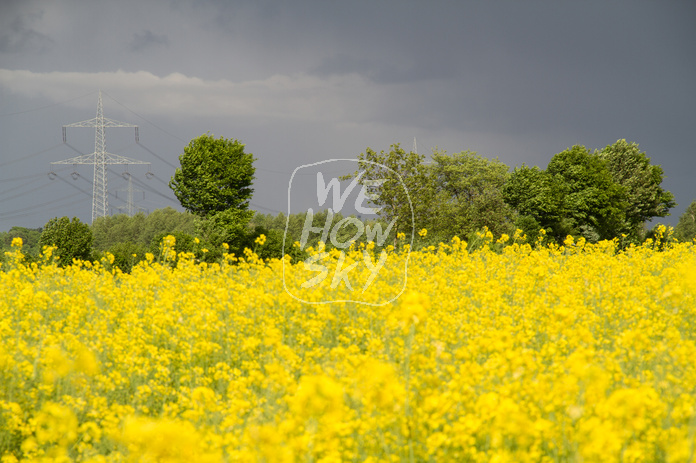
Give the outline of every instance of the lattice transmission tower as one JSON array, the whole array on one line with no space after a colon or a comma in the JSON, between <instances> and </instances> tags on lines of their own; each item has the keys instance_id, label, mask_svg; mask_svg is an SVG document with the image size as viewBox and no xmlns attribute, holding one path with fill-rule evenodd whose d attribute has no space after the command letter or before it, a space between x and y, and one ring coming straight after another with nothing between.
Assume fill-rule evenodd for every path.
<instances>
[{"instance_id":1,"label":"lattice transmission tower","mask_svg":"<svg viewBox=\"0 0 696 463\"><path fill-rule=\"evenodd\" d=\"M96 218L107 216L108 212L107 165L121 165L142 164L151 165L149 163L106 152L105 133L105 128L130 127L135 128L135 141L139 142L138 125L116 121L104 117L101 90L99 93L96 117L89 120L74 123L63 126L63 142L67 143L66 131L67 127L95 127L95 149L94 153L79 156L51 163L51 164L94 165L92 208L92 223Z\"/></svg>"},{"instance_id":2,"label":"lattice transmission tower","mask_svg":"<svg viewBox=\"0 0 696 463\"><path fill-rule=\"evenodd\" d=\"M141 211L145 211L145 209L135 204L134 197L134 192L143 193L143 199L145 194L143 190L135 189L133 187L133 178L130 172L127 171L122 173L122 177L128 181L128 186L126 189L122 189L116 190L116 197L118 200L118 192L122 192L125 191L127 198L125 206L118 206L117 208L120 212L132 217L135 213Z\"/></svg>"}]
</instances>

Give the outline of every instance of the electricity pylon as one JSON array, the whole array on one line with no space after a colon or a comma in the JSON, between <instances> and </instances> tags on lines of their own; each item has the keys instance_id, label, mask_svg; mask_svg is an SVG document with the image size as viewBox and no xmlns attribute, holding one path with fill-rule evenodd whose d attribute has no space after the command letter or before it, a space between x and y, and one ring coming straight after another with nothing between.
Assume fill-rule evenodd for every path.
<instances>
[{"instance_id":1,"label":"electricity pylon","mask_svg":"<svg viewBox=\"0 0 696 463\"><path fill-rule=\"evenodd\" d=\"M144 193L142 190L134 189L132 183L132 175L127 171L121 174L123 177L128 180L128 185L127 189L116 190L116 196L118 199L118 191L126 191L127 195L127 201L126 206L118 206L117 209L123 213L124 209L127 215L132 217L136 211L140 211L144 210L144 209L134 204L134 200L133 195L134 192L143 192L143 200L144 198Z\"/></svg>"},{"instance_id":2,"label":"electricity pylon","mask_svg":"<svg viewBox=\"0 0 696 463\"><path fill-rule=\"evenodd\" d=\"M101 91L99 93L96 118L63 126L63 142L66 143L66 127L95 127L95 149L94 153L79 156L51 163L51 164L94 165L92 209L92 222L99 217L103 217L108 215L107 165L118 164L122 165L137 164L151 164L148 162L140 161L106 152L105 141L105 128L120 127L135 127L135 141L139 142L138 126L105 118L103 114L103 109Z\"/></svg>"}]
</instances>

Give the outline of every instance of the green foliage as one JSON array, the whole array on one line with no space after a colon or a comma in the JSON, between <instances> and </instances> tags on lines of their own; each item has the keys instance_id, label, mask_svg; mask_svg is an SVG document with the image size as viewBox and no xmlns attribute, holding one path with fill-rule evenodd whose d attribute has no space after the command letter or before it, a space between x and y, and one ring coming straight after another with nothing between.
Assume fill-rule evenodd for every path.
<instances>
[{"instance_id":1,"label":"green foliage","mask_svg":"<svg viewBox=\"0 0 696 463\"><path fill-rule=\"evenodd\" d=\"M345 217L339 213L333 214L327 226L328 210L313 212L312 221L308 226L323 229L318 233L309 233L304 247L302 251L293 243L302 241L302 234L307 220L307 213L293 214L286 216L282 213L276 216L256 214L249 224L254 229L251 249L255 249L261 258L282 257L283 241L285 237L285 245L284 254L290 256L294 261L306 258L306 249L310 247L317 248L322 237L324 226L331 232ZM350 241L357 233L357 227L353 224L344 222L341 227L336 230L336 242L341 243ZM379 225L384 233L388 228L388 224L382 220L373 220L369 221L361 220L361 222L373 229ZM395 242L396 233L393 226L381 247L376 242L375 251ZM264 246L258 246L253 242L262 233L268 238ZM367 243L366 233L362 233L359 237L354 240L355 246ZM328 236L325 243L327 251L335 247Z\"/></svg>"},{"instance_id":2,"label":"green foliage","mask_svg":"<svg viewBox=\"0 0 696 463\"><path fill-rule=\"evenodd\" d=\"M515 211L505 200L503 189L510 175L508 166L496 159L490 160L468 150L450 155L436 150L433 154L433 164L424 164L424 156L413 153L407 153L397 145L392 145L389 153L377 153L369 148L358 158L362 161L370 161L386 165L401 175L412 203L415 232L424 228L428 230L427 238L415 241L425 246L433 240L448 241L454 236L465 237L485 227L497 235L514 232ZM399 216L395 233L402 231L411 232L410 221L410 206L399 182L393 180L394 174L389 170L364 162L358 172L344 178L351 178L361 174L360 183L388 178L388 181L377 187L368 184L368 191L377 196L376 205L382 206L381 217L386 221Z\"/></svg>"},{"instance_id":3,"label":"green foliage","mask_svg":"<svg viewBox=\"0 0 696 463\"><path fill-rule=\"evenodd\" d=\"M195 216L189 213L177 211L170 207L158 209L147 215L139 213L131 217L124 214L97 218L92 225L92 230L94 237L94 249L100 251L106 251L110 250L119 243L130 243L148 247L158 237L178 232L194 235L195 229Z\"/></svg>"},{"instance_id":4,"label":"green foliage","mask_svg":"<svg viewBox=\"0 0 696 463\"><path fill-rule=\"evenodd\" d=\"M545 170L524 165L509 172L508 166L496 159L487 159L469 151L452 154L434 151L432 164L425 164L425 156L403 150L398 143L379 153L369 148L359 155L358 170L341 180L355 179L373 197L380 219L369 223L370 227L380 226L384 232L394 220L385 244L403 245L415 234L415 248L449 241L456 235L474 244L489 230L495 237L521 229L530 243L564 240L567 235L583 236L590 242L618 237L622 244L643 241L645 221L658 217L664 217L675 204L673 195L661 187L664 174L661 166L654 166L637 144L619 141L591 154L584 146L576 145L554 156ZM206 134L192 140L179 157L181 164L170 181L170 186L188 212L182 213L171 208L159 209L148 215L140 213L132 217L121 215L98 218L91 227L66 217L49 221L44 230L15 227L0 236L0 248L7 251L14 237L21 237L28 260L37 259L44 244L56 245L60 265L69 265L73 258L89 259L92 245L96 253L111 252L115 257L114 265L126 271L143 258L147 250L158 256L163 236L175 235L177 252L193 252L198 260L209 262L219 261L225 251L241 256L247 247L264 259L279 258L285 253L300 260L306 253L292 244L301 240L308 219L306 214L276 215L255 214L248 210L254 176L253 157L238 140L219 138ZM357 235L358 228L339 213L332 216L326 210L313 213L311 226L337 231L336 240L344 243ZM696 236L696 204L695 200L681 218L673 235L688 242ZM317 247L322 233L311 232L305 246ZM364 233L355 240L357 246L367 240ZM406 241L396 239L400 231L410 237ZM423 227L428 230L427 236L416 236ZM335 246L326 239L327 249ZM647 236L657 236L654 228Z\"/></svg>"},{"instance_id":5,"label":"green foliage","mask_svg":"<svg viewBox=\"0 0 696 463\"><path fill-rule=\"evenodd\" d=\"M345 180L358 177L358 183L366 188L367 192L377 198L375 205L381 208L378 213L381 218L388 223L395 219L394 233L403 232L408 235L412 233L414 224L416 230L426 227L431 220L431 207L434 196L432 177L424 162L425 156L412 152L408 153L397 144L393 144L388 152L382 151L378 153L370 148L358 156L359 164L359 170L340 179ZM378 184L371 183L384 181Z\"/></svg>"},{"instance_id":6,"label":"green foliage","mask_svg":"<svg viewBox=\"0 0 696 463\"><path fill-rule=\"evenodd\" d=\"M180 237L179 249L187 242L193 240L195 216L189 213L177 211L170 207L158 209L149 214L139 213L133 216L122 214L97 218L92 225L92 232L94 237L93 248L96 257L102 256L106 252L113 254L115 259L113 265L126 273L130 272L131 268L139 262L145 259L145 253L150 252L157 257L159 250L159 245L163 237L171 234Z\"/></svg>"},{"instance_id":7,"label":"green foliage","mask_svg":"<svg viewBox=\"0 0 696 463\"><path fill-rule=\"evenodd\" d=\"M645 153L640 151L637 143L629 143L624 139L620 139L615 143L606 147L597 153L598 158L605 160L614 181L624 188L625 195L624 222L622 232L627 234L635 241L640 241L644 222L656 217L664 217L669 215L669 209L676 206L673 194L661 188L664 172L660 166L650 164L650 160Z\"/></svg>"},{"instance_id":8,"label":"green foliage","mask_svg":"<svg viewBox=\"0 0 696 463\"><path fill-rule=\"evenodd\" d=\"M403 151L397 143L390 147L390 151L378 153L369 148L359 156L359 170L343 179L359 177L359 183L367 188L368 192L376 196L375 204L381 207L380 216L387 223L396 218L394 237L398 232L415 233L424 228L428 230L428 237L421 244L437 239L446 242L456 235L462 237L486 227L496 234L513 233L515 212L504 200L503 189L509 176L508 167L497 159L490 160L468 151L452 154L434 151L432 165L425 164L425 157L416 153ZM369 183L383 179L388 180L378 185ZM411 227L412 216L415 230ZM387 167L379 166L371 163L377 163Z\"/></svg>"},{"instance_id":9,"label":"green foliage","mask_svg":"<svg viewBox=\"0 0 696 463\"><path fill-rule=\"evenodd\" d=\"M31 259L37 258L42 253L39 244L42 229L38 228L34 229L16 226L14 226L7 232L0 232L0 260L4 254L4 252L10 250L12 241L13 239L18 237L22 239L23 245L22 250L23 254Z\"/></svg>"},{"instance_id":10,"label":"green foliage","mask_svg":"<svg viewBox=\"0 0 696 463\"><path fill-rule=\"evenodd\" d=\"M99 217L94 220L91 227L94 238L93 245L94 249L98 251L105 251L120 243L126 242L135 243L142 243L142 228L147 216L141 212L131 217L125 214L109 216Z\"/></svg>"},{"instance_id":11,"label":"green foliage","mask_svg":"<svg viewBox=\"0 0 696 463\"><path fill-rule=\"evenodd\" d=\"M641 244L644 246L648 246L655 250L663 251L670 248L679 241L675 233L675 229L670 226L658 223L645 233L645 241Z\"/></svg>"},{"instance_id":12,"label":"green foliage","mask_svg":"<svg viewBox=\"0 0 696 463\"><path fill-rule=\"evenodd\" d=\"M282 231L285 229L287 221L287 216L282 213L274 216L270 214L263 214L256 212L250 221L249 225L253 228L259 227L265 230L278 230ZM294 214L296 215L300 215L304 216L304 214Z\"/></svg>"},{"instance_id":13,"label":"green foliage","mask_svg":"<svg viewBox=\"0 0 696 463\"><path fill-rule=\"evenodd\" d=\"M244 248L251 247L249 242L250 234L248 228L248 224L253 216L253 211L234 209L230 209L212 214L208 218L196 220L196 234L201 240L209 251L205 259L207 261L214 259L220 258L222 255L223 244L227 244L230 252L238 256L242 254Z\"/></svg>"},{"instance_id":14,"label":"green foliage","mask_svg":"<svg viewBox=\"0 0 696 463\"><path fill-rule=\"evenodd\" d=\"M623 186L615 182L605 160L591 153L584 146L576 145L552 157L546 170L524 166L514 170L508 182L503 189L505 201L515 209L520 215L532 218L556 240L562 242L567 235L582 236L591 242L603 239L610 239L620 235L625 228L626 193Z\"/></svg>"},{"instance_id":15,"label":"green foliage","mask_svg":"<svg viewBox=\"0 0 696 463\"><path fill-rule=\"evenodd\" d=\"M240 255L248 244L250 234L247 226L253 215L253 211L248 211L248 202L253 194L252 183L254 179L253 154L244 152L244 145L237 140L220 138L216 139L207 133L191 141L179 158L181 165L170 182L170 186L185 209L199 217L195 222L195 233L201 240L207 251L199 258L209 262L222 258L223 244L227 244L230 252Z\"/></svg>"},{"instance_id":16,"label":"green foliage","mask_svg":"<svg viewBox=\"0 0 696 463\"><path fill-rule=\"evenodd\" d=\"M114 261L112 265L119 268L123 273L130 273L131 269L141 261L145 260L148 248L142 245L129 242L123 242L115 245L108 250L114 257Z\"/></svg>"},{"instance_id":17,"label":"green foliage","mask_svg":"<svg viewBox=\"0 0 696 463\"><path fill-rule=\"evenodd\" d=\"M547 173L561 181L560 190L563 200L560 212L561 221L553 226L555 238L562 240L569 234L585 236L588 240L611 239L621 232L625 216L624 190L620 185L614 182L606 163L600 158L590 153L584 146L576 145L571 148L559 153L552 158L547 167Z\"/></svg>"},{"instance_id":18,"label":"green foliage","mask_svg":"<svg viewBox=\"0 0 696 463\"><path fill-rule=\"evenodd\" d=\"M428 227L428 235L447 235L449 239L454 235L464 237L486 227L496 236L513 232L514 210L504 201L503 188L509 176L509 167L497 159L490 160L470 151L464 151L450 155L437 152L433 154L434 163L430 167L436 192L436 200L432 206L431 213L432 220Z\"/></svg>"},{"instance_id":19,"label":"green foliage","mask_svg":"<svg viewBox=\"0 0 696 463\"><path fill-rule=\"evenodd\" d=\"M253 250L259 257L265 260L272 259L279 259L286 255L291 256L291 262L295 262L306 259L306 252L301 250L293 245L293 241L286 245L285 253L283 250L283 242L284 234L283 230L275 229L266 229L259 226L252 231L249 237L249 249ZM256 239L262 235L267 238L263 244L256 243Z\"/></svg>"},{"instance_id":20,"label":"green foliage","mask_svg":"<svg viewBox=\"0 0 696 463\"><path fill-rule=\"evenodd\" d=\"M253 245L250 249L255 249L256 253L263 259L276 258L282 258L284 254L290 255L293 261L304 259L306 253L301 251L297 247L293 246L294 241L298 240L301 233L301 228L290 229L283 253L283 242L285 234L285 228L288 221L286 214L280 213L275 216L268 214L262 214L256 213L250 222L248 227L252 230L250 238ZM301 221L299 216L304 214L295 214L290 216L292 224L297 227L302 227L298 225ZM263 246L258 246L254 241L262 235L266 236L266 241Z\"/></svg>"},{"instance_id":21,"label":"green foliage","mask_svg":"<svg viewBox=\"0 0 696 463\"><path fill-rule=\"evenodd\" d=\"M520 215L531 217L554 238L560 242L568 235L581 235L591 242L618 237L625 243L637 243L643 240L643 224L654 217L664 217L674 205L673 195L660 187L663 177L663 170L658 166L653 166L643 152L639 151L637 144L619 140L615 144L607 146L601 151L591 154L584 146L576 145L554 156L545 170L524 166L514 170L503 190L505 199Z\"/></svg>"},{"instance_id":22,"label":"green foliage","mask_svg":"<svg viewBox=\"0 0 696 463\"><path fill-rule=\"evenodd\" d=\"M231 209L243 211L248 210L248 203L253 193L252 183L254 179L253 154L244 152L244 146L239 140L222 138L216 139L211 135L205 134L192 140L179 157L181 167L177 169L169 184L182 205L186 210L202 217L208 217Z\"/></svg>"},{"instance_id":23,"label":"green foliage","mask_svg":"<svg viewBox=\"0 0 696 463\"><path fill-rule=\"evenodd\" d=\"M680 217L677 225L675 228L675 236L679 241L686 242L690 242L696 239L696 200L694 200Z\"/></svg>"},{"instance_id":24,"label":"green foliage","mask_svg":"<svg viewBox=\"0 0 696 463\"><path fill-rule=\"evenodd\" d=\"M200 255L199 248L195 240L194 236L181 232L172 232L170 233L162 233L154 237L151 242L149 248L149 252L154 256L157 261L162 261L164 257L162 254L163 248L163 239L167 236L172 236L176 239L173 248L177 255L180 253L194 253L198 258ZM172 263L175 264L178 259L174 259Z\"/></svg>"},{"instance_id":25,"label":"green foliage","mask_svg":"<svg viewBox=\"0 0 696 463\"><path fill-rule=\"evenodd\" d=\"M535 243L539 239L541 227L540 223L533 217L528 215L519 215L515 221L515 228L521 230L522 230L522 236L526 236L525 242L530 243Z\"/></svg>"},{"instance_id":26,"label":"green foliage","mask_svg":"<svg viewBox=\"0 0 696 463\"><path fill-rule=\"evenodd\" d=\"M563 206L562 184L559 178L550 175L545 171L538 168L524 165L514 169L503 189L503 196L506 202L514 208L520 215L532 218L539 228L545 228L560 222ZM526 228L518 227L528 232ZM531 225L531 221L525 221Z\"/></svg>"},{"instance_id":27,"label":"green foliage","mask_svg":"<svg viewBox=\"0 0 696 463\"><path fill-rule=\"evenodd\" d=\"M44 227L39 242L40 247L49 246L55 246L57 249L53 252L58 258L59 265L64 266L70 265L74 259L85 260L89 260L91 256L91 249L93 238L89 225L82 223L78 218L68 219L68 217L52 218Z\"/></svg>"}]
</instances>

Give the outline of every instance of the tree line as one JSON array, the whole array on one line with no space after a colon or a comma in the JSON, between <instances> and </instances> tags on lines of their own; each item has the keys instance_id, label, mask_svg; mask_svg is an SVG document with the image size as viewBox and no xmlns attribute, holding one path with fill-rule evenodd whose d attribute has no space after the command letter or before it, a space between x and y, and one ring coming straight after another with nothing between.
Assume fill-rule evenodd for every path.
<instances>
[{"instance_id":1,"label":"tree line","mask_svg":"<svg viewBox=\"0 0 696 463\"><path fill-rule=\"evenodd\" d=\"M369 148L359 155L358 171L343 175L342 180L356 179L371 194L375 206L380 206L379 218L372 223L389 231L387 243L397 244L398 233L414 234L423 229L428 231L417 242L422 246L450 241L455 235L473 243L484 229L496 236L511 235L520 229L529 242L551 241L561 242L569 235L592 242L618 238L623 245L642 242L654 232L646 224L653 219L669 215L669 210L676 205L673 195L661 187L665 172L653 163L635 142L619 141L594 152L581 145L575 145L553 156L545 169L523 165L512 170L498 159L489 159L469 150L451 154L436 149L428 161L424 155L405 151L397 143L380 152ZM180 164L169 184L186 212L168 208L156 210L150 214L120 215L99 218L90 225L65 217L51 219L42 229L14 227L7 232L0 232L0 249L9 251L13 238L22 238L27 261L36 260L45 245L55 246L59 265L70 265L73 259L98 259L109 253L114 256L114 264L126 272L150 254L156 258L161 251L162 237L172 234L176 239L175 251L192 253L202 262L216 262L228 251L240 256L247 247L263 258L281 257L284 253L295 259L303 259L307 251L293 244L301 240L307 219L306 214L274 215L256 213L249 208L255 174L254 157L239 140L204 134L190 142L179 157ZM696 199L680 218L671 238L689 242L696 237ZM328 211L319 211L312 216L311 225L324 227ZM354 235L354 226L349 224L339 229L339 241L345 241ZM316 247L320 237L311 235L306 245ZM344 218L340 213L329 218L333 226ZM364 234L354 245L366 244Z\"/></svg>"},{"instance_id":2,"label":"tree line","mask_svg":"<svg viewBox=\"0 0 696 463\"><path fill-rule=\"evenodd\" d=\"M70 265L74 259L87 260L99 260L108 253L114 256L114 265L127 272L150 253L156 259L160 254L163 237L170 235L174 236L176 252L193 253L198 260L204 262L218 262L225 251L242 257L245 248L251 249L263 259L279 258L286 254L296 259L303 259L307 254L307 247L318 248L320 236L312 234L309 238L303 251L294 244L300 241L307 216L302 213L288 215L254 214L235 237L231 237L229 232L217 230L213 236L204 234L211 229L210 224L189 212L181 212L168 207L156 210L147 215L141 212L132 216L123 214L97 218L92 225L81 222L78 218L53 218L43 228L33 229L13 226L8 232L0 232L0 262L4 261L4 252L9 252L14 238L21 237L23 244L22 251L27 262L39 261L44 246L48 245L57 247L54 254L60 266ZM325 210L314 213L311 225L315 227L323 227L329 213ZM355 229L350 226L341 227L337 240L344 242L355 234ZM333 227L345 217L340 214L334 214L330 222ZM364 235L355 245L367 245ZM221 234L233 239L223 241ZM262 245L257 242L263 234ZM381 223L382 227L386 230L386 224ZM286 248L283 254L284 239Z\"/></svg>"},{"instance_id":3,"label":"tree line","mask_svg":"<svg viewBox=\"0 0 696 463\"><path fill-rule=\"evenodd\" d=\"M545 169L523 165L512 170L497 159L488 159L470 151L451 154L435 150L431 163L427 163L424 155L405 151L398 145L392 145L388 152L368 149L358 157L361 163L358 171L343 178L356 178L377 197L385 220L396 218L399 230L409 226L411 206L397 178L405 184L410 196L416 223L444 240L454 235L465 237L485 227L497 235L510 234L519 228L533 240L542 228L548 238L561 242L569 235L582 237L591 242L606 239L620 238L626 243L643 241L650 233L644 224L652 218L669 216L669 210L676 205L673 195L661 187L664 175L660 166L653 165L637 144L619 140L614 144L593 152L579 144L554 155ZM383 178L390 180L371 187L374 180Z\"/></svg>"}]
</instances>

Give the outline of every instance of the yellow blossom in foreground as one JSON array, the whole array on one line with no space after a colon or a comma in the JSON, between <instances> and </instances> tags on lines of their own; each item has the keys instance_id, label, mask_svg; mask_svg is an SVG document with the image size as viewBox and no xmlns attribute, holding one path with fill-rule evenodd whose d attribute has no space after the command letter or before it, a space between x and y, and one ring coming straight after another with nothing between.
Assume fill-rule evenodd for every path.
<instances>
[{"instance_id":1,"label":"yellow blossom in foreground","mask_svg":"<svg viewBox=\"0 0 696 463\"><path fill-rule=\"evenodd\" d=\"M141 418L128 418L124 421L123 430L119 439L127 448L128 460L136 462L143 461L193 462L222 462L221 455L206 450L204 441L191 423L187 422L168 419L157 420Z\"/></svg>"},{"instance_id":2,"label":"yellow blossom in foreground","mask_svg":"<svg viewBox=\"0 0 696 463\"><path fill-rule=\"evenodd\" d=\"M361 461L487 461L693 462L696 430L696 282L696 249L693 244L665 245L659 236L649 243L620 250L617 242L590 243L568 239L563 246L526 243L520 231L495 241L487 230L472 238L475 251L458 238L408 254L409 245L399 241L402 251L385 250L385 263L368 286L329 278L312 289L300 287L309 275L302 262L262 260L248 248L240 257L226 253L223 263L200 265L191 253L175 253L173 236L165 238L159 255L150 254L127 274L112 268L108 259L59 268L47 252L39 263L26 264L18 244L0 271L0 461L162 462L167 461ZM371 250L363 245L346 251L345 266L363 262ZM393 293L400 296L384 305L350 302L358 291L367 303ZM342 254L321 244L315 251L338 263ZM286 280L297 286L300 299L286 293ZM314 304L324 296L343 302Z\"/></svg>"}]
</instances>

